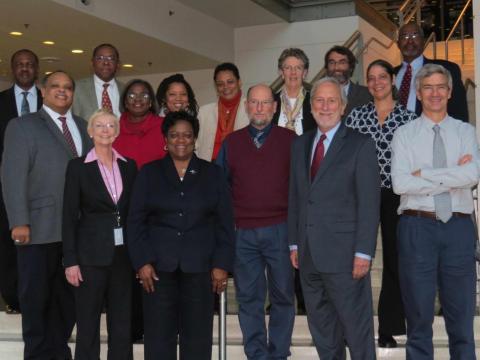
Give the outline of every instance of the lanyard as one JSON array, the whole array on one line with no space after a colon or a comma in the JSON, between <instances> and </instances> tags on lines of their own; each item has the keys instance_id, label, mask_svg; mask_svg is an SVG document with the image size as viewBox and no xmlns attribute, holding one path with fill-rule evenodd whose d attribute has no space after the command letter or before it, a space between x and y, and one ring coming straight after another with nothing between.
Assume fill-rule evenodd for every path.
<instances>
[{"instance_id":1,"label":"lanyard","mask_svg":"<svg viewBox=\"0 0 480 360\"><path fill-rule=\"evenodd\" d=\"M113 199L114 205L115 203L115 213L117 223L117 227L121 227L121 219L119 210L118 205L118 195L115 177L115 176L114 156L112 152L112 175L114 184L114 188L113 190L111 186L106 173L106 170L102 162L99 159L98 162L100 163L100 167L102 171L102 173L106 181L109 194Z\"/></svg>"}]
</instances>

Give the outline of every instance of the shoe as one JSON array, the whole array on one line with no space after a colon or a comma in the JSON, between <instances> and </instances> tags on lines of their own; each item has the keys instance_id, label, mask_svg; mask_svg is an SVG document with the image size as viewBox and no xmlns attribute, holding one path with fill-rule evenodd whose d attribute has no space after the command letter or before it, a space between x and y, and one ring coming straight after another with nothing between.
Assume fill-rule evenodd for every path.
<instances>
[{"instance_id":1,"label":"shoe","mask_svg":"<svg viewBox=\"0 0 480 360\"><path fill-rule=\"evenodd\" d=\"M378 346L381 348L395 348L397 347L397 343L395 339L390 335L385 335L381 334L383 335L379 335L378 342Z\"/></svg>"},{"instance_id":2,"label":"shoe","mask_svg":"<svg viewBox=\"0 0 480 360\"><path fill-rule=\"evenodd\" d=\"M7 304L5 306L5 313L11 315L20 314L20 310L13 307Z\"/></svg>"}]
</instances>

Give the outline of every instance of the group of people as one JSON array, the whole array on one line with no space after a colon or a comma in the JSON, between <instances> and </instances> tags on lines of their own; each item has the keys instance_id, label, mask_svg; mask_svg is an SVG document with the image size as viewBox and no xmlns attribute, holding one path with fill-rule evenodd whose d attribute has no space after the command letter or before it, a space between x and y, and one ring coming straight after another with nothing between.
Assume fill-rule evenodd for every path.
<instances>
[{"instance_id":1,"label":"group of people","mask_svg":"<svg viewBox=\"0 0 480 360\"><path fill-rule=\"evenodd\" d=\"M149 82L136 78L125 85L114 79L120 63L119 51L111 44L101 44L92 51L93 76L75 82L68 73L58 70L46 76L37 90L38 57L25 48L12 55L11 64L15 85L0 94L1 213L0 242L0 291L10 313L21 312L25 359L73 359L68 343L74 324L77 328L75 360L100 358L100 316L106 310L109 359L133 359L132 342L143 337L146 359L176 359L178 343L181 359L211 359L214 295L226 290L229 274L233 274L245 354L248 359L288 359L296 310L306 312L310 331L320 359L346 359L346 345L352 359L376 359L370 275L379 223L383 242L383 273L378 312L378 346L396 347L395 335L407 334L406 359L433 359L432 328L435 295L438 289L449 336L450 356L455 359L475 358L473 319L475 307L475 230L471 216L473 210L472 187L479 183L479 151L474 128L468 122L466 98L458 65L423 57L423 31L415 24L406 24L399 29L398 45L404 61L396 68L382 59L368 65L365 87L350 81L357 61L349 49L336 45L325 54L326 76L308 87L305 82L310 60L300 48L284 49L277 62L284 83L278 94L265 84L252 85L244 95L238 68L232 62L219 64L212 75L219 100L199 108L192 87L180 73L163 79L155 93ZM269 323L264 323L267 291L269 304Z\"/></svg>"}]
</instances>

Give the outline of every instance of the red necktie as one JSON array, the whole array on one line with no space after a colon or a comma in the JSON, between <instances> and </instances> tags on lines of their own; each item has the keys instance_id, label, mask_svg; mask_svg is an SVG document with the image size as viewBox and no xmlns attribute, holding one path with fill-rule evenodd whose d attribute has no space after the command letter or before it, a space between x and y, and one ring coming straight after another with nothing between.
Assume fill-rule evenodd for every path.
<instances>
[{"instance_id":1,"label":"red necktie","mask_svg":"<svg viewBox=\"0 0 480 360\"><path fill-rule=\"evenodd\" d=\"M409 65L408 63L407 68L402 80L399 92L399 102L406 107L407 106L410 90L411 81L412 77L412 69L410 63Z\"/></svg>"},{"instance_id":2,"label":"red necktie","mask_svg":"<svg viewBox=\"0 0 480 360\"><path fill-rule=\"evenodd\" d=\"M62 129L64 137L66 141L73 153L74 157L78 157L78 153L77 152L76 147L71 134L68 128L66 121L67 120L66 117L59 117L58 119L61 121L62 125Z\"/></svg>"},{"instance_id":3,"label":"red necktie","mask_svg":"<svg viewBox=\"0 0 480 360\"><path fill-rule=\"evenodd\" d=\"M103 85L102 100L102 109L106 110L113 113L111 100L110 99L107 89L109 85L108 83L104 83Z\"/></svg>"},{"instance_id":4,"label":"red necktie","mask_svg":"<svg viewBox=\"0 0 480 360\"><path fill-rule=\"evenodd\" d=\"M311 181L313 182L314 179L317 173L319 168L324 157L324 140L326 139L326 135L322 134L316 146L315 153L312 161L311 168Z\"/></svg>"}]
</instances>

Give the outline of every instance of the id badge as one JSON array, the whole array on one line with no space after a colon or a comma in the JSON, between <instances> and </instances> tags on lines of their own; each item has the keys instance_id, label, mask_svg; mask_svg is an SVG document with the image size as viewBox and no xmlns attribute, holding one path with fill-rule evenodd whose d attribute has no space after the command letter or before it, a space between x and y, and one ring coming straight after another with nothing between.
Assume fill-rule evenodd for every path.
<instances>
[{"instance_id":1,"label":"id badge","mask_svg":"<svg viewBox=\"0 0 480 360\"><path fill-rule=\"evenodd\" d=\"M123 245L124 244L123 237L123 231L122 227L116 227L118 228L114 228L114 240L115 246Z\"/></svg>"}]
</instances>

